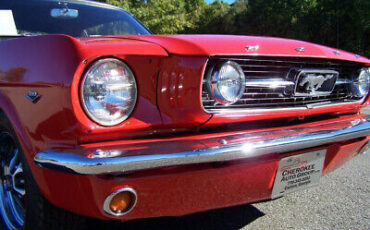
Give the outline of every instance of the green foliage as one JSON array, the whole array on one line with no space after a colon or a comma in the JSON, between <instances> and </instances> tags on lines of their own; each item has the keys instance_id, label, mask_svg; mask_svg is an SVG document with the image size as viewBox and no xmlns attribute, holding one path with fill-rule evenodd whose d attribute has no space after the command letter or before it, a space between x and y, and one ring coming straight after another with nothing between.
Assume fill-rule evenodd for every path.
<instances>
[{"instance_id":1,"label":"green foliage","mask_svg":"<svg viewBox=\"0 0 370 230\"><path fill-rule=\"evenodd\" d=\"M204 33L229 33L233 31L233 17L230 13L231 6L229 4L221 2L217 0L213 3L205 6L201 15L196 23L196 27L190 28L188 32L197 33L201 32Z\"/></svg>"},{"instance_id":2,"label":"green foliage","mask_svg":"<svg viewBox=\"0 0 370 230\"><path fill-rule=\"evenodd\" d=\"M172 34L181 32L197 26L195 23L203 11L202 9L206 6L205 2L202 0L141 0L106 0L107 3L122 7L131 13L136 17L155 34Z\"/></svg>"},{"instance_id":3,"label":"green foliage","mask_svg":"<svg viewBox=\"0 0 370 230\"><path fill-rule=\"evenodd\" d=\"M238 0L230 5L219 0L207 5L204 0L100 0L123 8L130 12L146 25L153 33L158 34L190 33L233 34L273 36L293 38L322 44L362 54L366 56L370 56L370 0Z\"/></svg>"}]
</instances>

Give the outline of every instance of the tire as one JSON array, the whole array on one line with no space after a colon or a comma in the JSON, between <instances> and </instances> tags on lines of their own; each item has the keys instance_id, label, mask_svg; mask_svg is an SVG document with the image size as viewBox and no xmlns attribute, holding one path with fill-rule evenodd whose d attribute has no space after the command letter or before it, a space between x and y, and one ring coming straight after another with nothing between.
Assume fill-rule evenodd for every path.
<instances>
[{"instance_id":1,"label":"tire","mask_svg":"<svg viewBox=\"0 0 370 230\"><path fill-rule=\"evenodd\" d=\"M56 207L44 198L36 182L28 165L21 147L13 129L12 128L8 120L4 117L0 117L0 138L9 135L7 138L13 138L14 144L18 150L13 151L9 150L8 152L18 152L17 159L19 156L19 162L23 170L23 174L16 175L23 178L23 186L25 193L21 200L24 202L24 207L23 224L19 221L17 222L11 221L15 219L10 212L6 212L7 202L3 197L0 197L1 205L0 209L4 224L6 229L18 229L31 230L35 229L42 230L70 230L85 229L87 225L87 218L72 213ZM0 173L1 184L0 193L2 188L6 188L7 191L12 190L8 187L15 187L15 179L12 179L14 185L8 186L9 182L4 185L4 180L1 178L7 178L8 175L4 175ZM10 155L6 153L7 150L3 148L1 152L1 145L0 148L0 154L5 155ZM4 172L4 168L2 163L1 167L1 171ZM21 210L21 208L17 208L17 210ZM18 205L21 202L17 202Z\"/></svg>"}]
</instances>

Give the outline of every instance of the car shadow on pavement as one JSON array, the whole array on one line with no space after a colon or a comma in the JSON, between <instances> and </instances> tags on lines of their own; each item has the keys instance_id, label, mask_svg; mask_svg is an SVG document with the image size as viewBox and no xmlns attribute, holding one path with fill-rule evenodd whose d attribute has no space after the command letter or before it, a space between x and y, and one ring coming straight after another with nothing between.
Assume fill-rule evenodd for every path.
<instances>
[{"instance_id":1,"label":"car shadow on pavement","mask_svg":"<svg viewBox=\"0 0 370 230\"><path fill-rule=\"evenodd\" d=\"M209 211L180 217L167 217L147 219L137 220L126 222L125 223L110 221L93 221L91 229L128 230L168 230L172 229L181 230L237 230L245 226L264 215L264 214L252 205L243 205L234 207Z\"/></svg>"}]
</instances>

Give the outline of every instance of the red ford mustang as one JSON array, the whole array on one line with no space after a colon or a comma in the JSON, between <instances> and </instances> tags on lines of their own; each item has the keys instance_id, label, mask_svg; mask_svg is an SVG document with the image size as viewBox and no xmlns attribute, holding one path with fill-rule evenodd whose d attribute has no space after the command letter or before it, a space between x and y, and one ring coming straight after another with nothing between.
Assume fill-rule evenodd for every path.
<instances>
[{"instance_id":1,"label":"red ford mustang","mask_svg":"<svg viewBox=\"0 0 370 230\"><path fill-rule=\"evenodd\" d=\"M83 1L2 0L0 4L0 85L0 211L7 229L72 229L81 228L86 217L123 220L164 216L178 216L201 211L278 198L285 194L317 185L321 176L335 169L367 147L370 139L370 118L360 112L361 108L369 104L370 60L347 52L301 41L265 37L198 35L155 36L127 12L109 5Z\"/></svg>"}]
</instances>

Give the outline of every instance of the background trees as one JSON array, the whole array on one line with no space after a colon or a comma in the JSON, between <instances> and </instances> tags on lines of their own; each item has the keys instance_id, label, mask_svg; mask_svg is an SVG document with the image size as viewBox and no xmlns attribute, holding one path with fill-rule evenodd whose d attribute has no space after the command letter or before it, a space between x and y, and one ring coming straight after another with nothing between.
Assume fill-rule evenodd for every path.
<instances>
[{"instance_id":1,"label":"background trees","mask_svg":"<svg viewBox=\"0 0 370 230\"><path fill-rule=\"evenodd\" d=\"M256 35L285 37L314 42L358 53L370 57L370 0L238 0L230 5L218 0L208 5L202 0L99 0L125 8L144 23L153 33L160 34L189 33L206 33Z\"/></svg>"}]
</instances>

